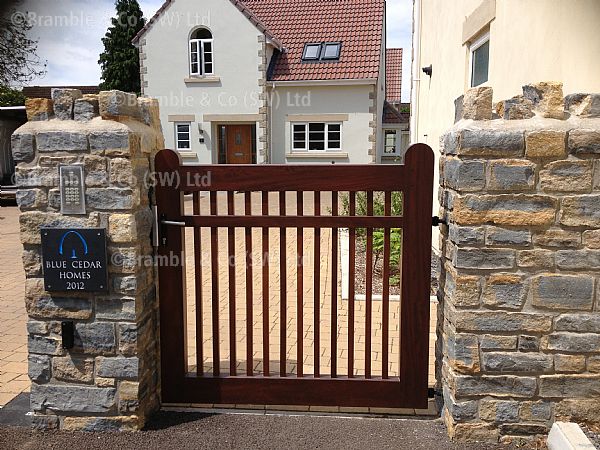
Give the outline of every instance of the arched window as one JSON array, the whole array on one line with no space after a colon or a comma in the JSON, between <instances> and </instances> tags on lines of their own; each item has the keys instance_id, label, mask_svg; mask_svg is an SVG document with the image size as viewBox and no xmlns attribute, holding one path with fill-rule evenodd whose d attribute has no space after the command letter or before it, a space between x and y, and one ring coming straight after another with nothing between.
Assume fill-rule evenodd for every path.
<instances>
[{"instance_id":1,"label":"arched window","mask_svg":"<svg viewBox=\"0 0 600 450\"><path fill-rule=\"evenodd\" d=\"M192 33L189 44L190 54L190 75L213 75L213 41L212 34L207 28L199 28Z\"/></svg>"}]
</instances>

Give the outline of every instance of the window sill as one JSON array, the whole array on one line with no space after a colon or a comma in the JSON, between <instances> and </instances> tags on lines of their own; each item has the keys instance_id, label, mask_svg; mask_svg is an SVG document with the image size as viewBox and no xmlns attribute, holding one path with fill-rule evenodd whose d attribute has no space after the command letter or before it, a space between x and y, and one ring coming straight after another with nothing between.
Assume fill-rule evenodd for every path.
<instances>
[{"instance_id":1,"label":"window sill","mask_svg":"<svg viewBox=\"0 0 600 450\"><path fill-rule=\"evenodd\" d=\"M211 83L220 82L220 77L216 76L207 76L203 77L189 77L184 79L185 84L204 83Z\"/></svg>"},{"instance_id":2,"label":"window sill","mask_svg":"<svg viewBox=\"0 0 600 450\"><path fill-rule=\"evenodd\" d=\"M197 158L197 154L195 151L183 150L177 150L178 154L184 159L195 159Z\"/></svg>"},{"instance_id":3,"label":"window sill","mask_svg":"<svg viewBox=\"0 0 600 450\"><path fill-rule=\"evenodd\" d=\"M286 156L287 159L302 158L320 158L324 159L337 158L348 158L348 153L343 152L322 151L324 152L299 152L287 153Z\"/></svg>"}]
</instances>

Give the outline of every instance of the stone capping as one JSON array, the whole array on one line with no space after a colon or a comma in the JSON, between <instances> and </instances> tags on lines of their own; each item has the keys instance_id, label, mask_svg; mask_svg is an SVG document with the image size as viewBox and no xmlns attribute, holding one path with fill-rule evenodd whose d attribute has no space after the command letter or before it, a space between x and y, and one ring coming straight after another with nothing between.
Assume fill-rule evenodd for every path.
<instances>
[{"instance_id":1,"label":"stone capping","mask_svg":"<svg viewBox=\"0 0 600 450\"><path fill-rule=\"evenodd\" d=\"M600 263L600 94L576 94L563 97L561 82L541 82L524 86L523 95L497 103L496 114L492 109L492 87L471 88L460 102L459 121L440 138L440 216L449 223L440 230L441 265L436 353L436 377L444 401L443 418L452 437L459 440L524 441L547 435L553 423L562 420L600 425Z\"/></svg>"},{"instance_id":2,"label":"stone capping","mask_svg":"<svg viewBox=\"0 0 600 450\"><path fill-rule=\"evenodd\" d=\"M53 89L52 100L29 99L26 104L29 121L14 132L11 143L16 169L17 199L20 209L20 239L23 245L23 264L26 275L25 302L29 318L27 326L33 426L38 429L101 431L135 430L142 427L147 416L159 406L158 307L155 270L141 262L151 260L154 252L150 240L152 219L150 186L145 181L153 168L155 153L164 147L157 100L145 98L119 91L107 91L85 96L73 89ZM105 294L81 293L48 293L44 289L41 261L40 228L44 226L72 228L97 227L106 229L109 260L109 292ZM79 216L61 215L60 210L58 167L63 164L82 164L84 168L87 214ZM64 319L75 322L75 347L67 351L61 344L61 323Z\"/></svg>"}]
</instances>

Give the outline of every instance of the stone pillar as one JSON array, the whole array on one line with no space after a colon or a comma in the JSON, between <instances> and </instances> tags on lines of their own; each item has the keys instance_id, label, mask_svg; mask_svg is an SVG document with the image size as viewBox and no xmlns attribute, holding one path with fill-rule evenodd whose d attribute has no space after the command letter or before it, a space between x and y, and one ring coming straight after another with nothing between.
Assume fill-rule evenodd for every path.
<instances>
[{"instance_id":1,"label":"stone pillar","mask_svg":"<svg viewBox=\"0 0 600 450\"><path fill-rule=\"evenodd\" d=\"M461 120L441 138L440 191L441 214L448 222L441 235L442 271L440 284L438 381L443 389L443 416L451 436L458 439L504 441L524 440L547 434L552 423L559 419L600 424L600 107L600 95L577 94L567 97L565 106L561 83L540 83L524 87L524 95L497 104L497 119L491 119L492 93L478 89L467 93L462 104Z\"/></svg>"},{"instance_id":2,"label":"stone pillar","mask_svg":"<svg viewBox=\"0 0 600 450\"><path fill-rule=\"evenodd\" d=\"M16 161L17 198L21 211L20 221L24 268L26 273L25 300L29 318L29 370L34 427L43 429L96 430L138 429L144 422L146 415L157 407L159 378L156 279L153 264L143 264L152 258L150 189L147 176L152 168L155 153L164 146L156 101L117 91L103 92L97 96L83 95L78 90L58 89L53 91L52 100L27 100L30 121L17 130L12 137L13 154ZM45 291L41 261L40 230L42 226L61 227L98 227L107 229L109 269L109 294L51 293ZM60 213L58 165L76 163L84 165L87 214L67 216ZM62 347L60 323L65 320L75 321L75 347L68 350Z\"/></svg>"}]
</instances>

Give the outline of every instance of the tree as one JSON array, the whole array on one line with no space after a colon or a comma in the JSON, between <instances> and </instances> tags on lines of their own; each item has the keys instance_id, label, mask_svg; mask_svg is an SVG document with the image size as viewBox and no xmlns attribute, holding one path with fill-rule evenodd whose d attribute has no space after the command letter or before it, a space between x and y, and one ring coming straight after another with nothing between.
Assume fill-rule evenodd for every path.
<instances>
[{"instance_id":1,"label":"tree","mask_svg":"<svg viewBox=\"0 0 600 450\"><path fill-rule=\"evenodd\" d=\"M28 38L28 32L32 29L33 25L30 21L27 13L15 9L11 9L4 7L0 12L0 85L22 85L38 77L43 76L46 72L46 63L42 64L40 58L36 55L38 41Z\"/></svg>"},{"instance_id":2,"label":"tree","mask_svg":"<svg viewBox=\"0 0 600 450\"><path fill-rule=\"evenodd\" d=\"M141 90L140 81L139 51L132 43L133 38L145 26L145 20L137 0L115 0L117 15L111 20L112 26L108 28L106 35L102 40L105 50L100 56L99 62L102 72L101 77L103 81L99 87L104 90L111 90L115 89L138 94Z\"/></svg>"},{"instance_id":3,"label":"tree","mask_svg":"<svg viewBox=\"0 0 600 450\"><path fill-rule=\"evenodd\" d=\"M0 107L19 106L23 106L25 103L25 97L21 91L14 89L4 85L0 85Z\"/></svg>"}]
</instances>

